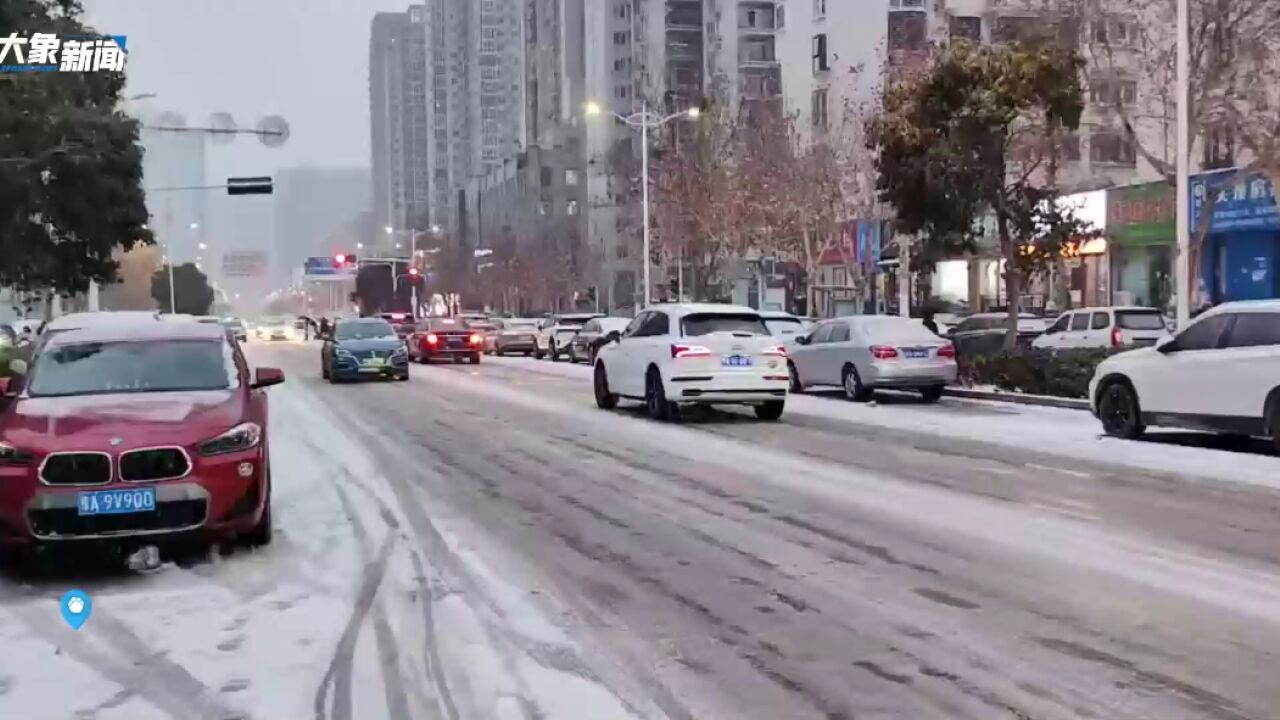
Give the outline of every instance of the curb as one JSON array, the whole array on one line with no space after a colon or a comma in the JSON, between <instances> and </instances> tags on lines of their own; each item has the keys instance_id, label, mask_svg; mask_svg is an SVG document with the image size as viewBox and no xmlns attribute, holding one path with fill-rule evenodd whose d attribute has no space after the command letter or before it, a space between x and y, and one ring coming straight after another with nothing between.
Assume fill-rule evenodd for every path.
<instances>
[{"instance_id":1,"label":"curb","mask_svg":"<svg viewBox=\"0 0 1280 720\"><path fill-rule=\"evenodd\" d=\"M1000 392L977 390L959 387L946 387L942 393L946 396L968 399L1013 403L1024 405L1049 407L1090 412L1089 400L1076 398L1068 398L1007 392Z\"/></svg>"}]
</instances>

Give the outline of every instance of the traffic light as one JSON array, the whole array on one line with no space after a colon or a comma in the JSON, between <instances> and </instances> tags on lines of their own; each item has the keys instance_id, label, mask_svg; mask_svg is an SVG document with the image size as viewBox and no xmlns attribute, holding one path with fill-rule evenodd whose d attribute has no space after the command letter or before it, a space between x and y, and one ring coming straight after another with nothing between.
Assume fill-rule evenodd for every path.
<instances>
[{"instance_id":1,"label":"traffic light","mask_svg":"<svg viewBox=\"0 0 1280 720\"><path fill-rule=\"evenodd\" d=\"M415 278L419 276L420 272L418 268L414 267L410 267L408 270L408 275Z\"/></svg>"}]
</instances>

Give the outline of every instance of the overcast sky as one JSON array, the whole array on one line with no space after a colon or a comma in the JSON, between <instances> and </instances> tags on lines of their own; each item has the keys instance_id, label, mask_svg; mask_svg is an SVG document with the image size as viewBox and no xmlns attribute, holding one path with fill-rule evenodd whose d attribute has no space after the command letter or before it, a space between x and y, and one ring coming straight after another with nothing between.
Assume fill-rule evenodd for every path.
<instances>
[{"instance_id":1,"label":"overcast sky","mask_svg":"<svg viewBox=\"0 0 1280 720\"><path fill-rule=\"evenodd\" d=\"M212 148L208 157L209 177L267 174L284 165L369 166L369 135L367 74L369 25L376 10L403 10L411 0L84 0L90 24L101 33L127 35L129 55L127 73L129 94L156 93L158 97L137 102L141 112L178 111L193 125L206 123L211 112L229 111L240 127L251 127L264 115L279 114L291 125L291 136L284 148L268 150L253 136L240 136L229 145Z\"/></svg>"}]
</instances>

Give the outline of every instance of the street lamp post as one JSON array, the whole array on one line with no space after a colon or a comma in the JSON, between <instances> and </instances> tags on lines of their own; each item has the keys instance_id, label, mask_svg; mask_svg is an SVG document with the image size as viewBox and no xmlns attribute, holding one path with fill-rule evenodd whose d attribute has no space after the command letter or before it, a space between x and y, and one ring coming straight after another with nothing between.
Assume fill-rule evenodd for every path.
<instances>
[{"instance_id":1,"label":"street lamp post","mask_svg":"<svg viewBox=\"0 0 1280 720\"><path fill-rule=\"evenodd\" d=\"M626 116L621 115L611 110L608 111L614 118L632 128L639 128L641 134L642 152L642 204L643 244L643 308L649 305L652 289L650 277L651 245L648 160L649 154L648 140L650 129L657 129L678 118L685 117L696 120L700 114L699 107L693 107L665 116L660 115L649 110L646 103L642 102L640 111ZM587 103L585 110L588 116L600 116L604 110L599 103L593 101ZM681 295L684 288L680 288Z\"/></svg>"},{"instance_id":2,"label":"street lamp post","mask_svg":"<svg viewBox=\"0 0 1280 720\"><path fill-rule=\"evenodd\" d=\"M1177 0L1176 86L1177 90L1176 119L1176 233L1178 250L1176 269L1176 285L1178 289L1176 308L1178 329L1186 328L1190 318L1192 282L1190 258L1189 166L1190 139L1189 134L1189 11L1188 0Z\"/></svg>"}]
</instances>

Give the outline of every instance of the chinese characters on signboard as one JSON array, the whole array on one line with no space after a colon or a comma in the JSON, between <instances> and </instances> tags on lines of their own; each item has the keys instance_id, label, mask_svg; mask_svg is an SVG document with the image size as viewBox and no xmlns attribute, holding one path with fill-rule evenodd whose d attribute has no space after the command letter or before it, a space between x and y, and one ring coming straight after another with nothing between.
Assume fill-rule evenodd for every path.
<instances>
[{"instance_id":1,"label":"chinese characters on signboard","mask_svg":"<svg viewBox=\"0 0 1280 720\"><path fill-rule=\"evenodd\" d=\"M0 72L95 72L106 71L123 72L127 56L125 36L90 37L86 36L63 37L50 33L34 33L29 37L12 32L7 36L0 36Z\"/></svg>"},{"instance_id":2,"label":"chinese characters on signboard","mask_svg":"<svg viewBox=\"0 0 1280 720\"><path fill-rule=\"evenodd\" d=\"M1226 171L1222 173L1196 176L1191 179L1191 208L1190 227L1193 234L1199 231L1203 211L1211 199L1213 205L1209 231L1215 233L1243 230L1280 230L1280 214L1277 210L1275 188L1267 178L1261 175L1237 177L1235 171Z\"/></svg>"}]
</instances>

